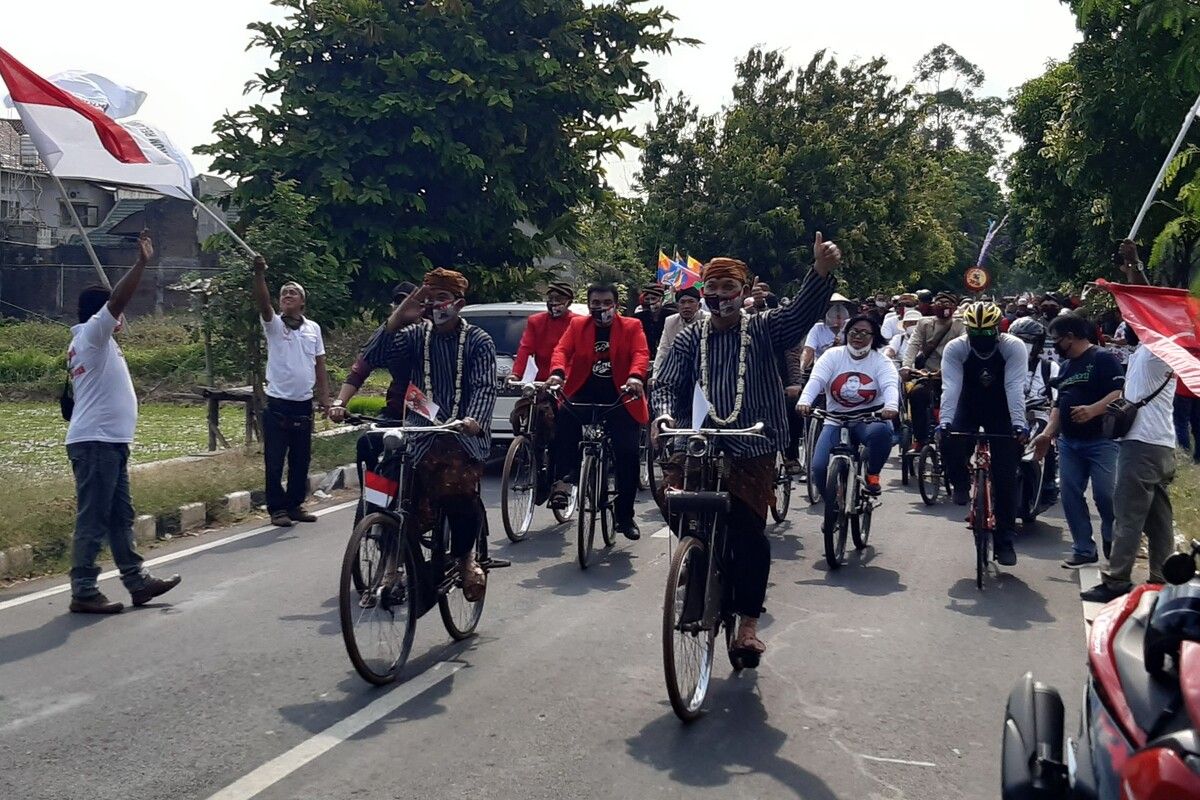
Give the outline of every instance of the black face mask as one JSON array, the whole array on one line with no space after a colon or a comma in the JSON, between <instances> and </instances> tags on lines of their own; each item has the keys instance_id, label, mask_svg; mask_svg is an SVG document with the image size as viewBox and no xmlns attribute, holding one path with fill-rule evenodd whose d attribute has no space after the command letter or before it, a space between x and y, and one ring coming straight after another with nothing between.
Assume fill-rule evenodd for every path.
<instances>
[{"instance_id":1,"label":"black face mask","mask_svg":"<svg viewBox=\"0 0 1200 800\"><path fill-rule=\"evenodd\" d=\"M989 357L994 353L998 345L998 336L969 336L968 339L972 350L981 357Z\"/></svg>"},{"instance_id":2,"label":"black face mask","mask_svg":"<svg viewBox=\"0 0 1200 800\"><path fill-rule=\"evenodd\" d=\"M1069 348L1060 342L1054 342L1053 345L1054 350L1057 355L1062 358L1068 358Z\"/></svg>"}]
</instances>

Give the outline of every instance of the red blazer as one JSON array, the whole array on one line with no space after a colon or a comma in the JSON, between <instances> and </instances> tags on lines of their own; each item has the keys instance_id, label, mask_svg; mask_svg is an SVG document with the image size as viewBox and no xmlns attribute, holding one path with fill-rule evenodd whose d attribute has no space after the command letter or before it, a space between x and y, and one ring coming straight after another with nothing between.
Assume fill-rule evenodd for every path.
<instances>
[{"instance_id":1,"label":"red blazer","mask_svg":"<svg viewBox=\"0 0 1200 800\"><path fill-rule=\"evenodd\" d=\"M551 373L561 373L565 379L564 393L569 397L578 393L590 377L595 357L595 324L590 316L579 316L571 321L555 348L551 363ZM643 328L639 320L618 315L613 320L610 338L610 356L614 386L620 391L630 377L636 377L645 382L649 366L649 349ZM648 402L644 397L626 400L625 407L635 421L645 425L649 419Z\"/></svg>"},{"instance_id":2,"label":"red blazer","mask_svg":"<svg viewBox=\"0 0 1200 800\"><path fill-rule=\"evenodd\" d=\"M569 310L559 319L552 318L548 312L539 312L529 317L516 354L512 372L519 377L523 377L530 354L535 357L538 369L536 381L544 381L549 377L554 349L560 340L571 320L579 316Z\"/></svg>"}]
</instances>

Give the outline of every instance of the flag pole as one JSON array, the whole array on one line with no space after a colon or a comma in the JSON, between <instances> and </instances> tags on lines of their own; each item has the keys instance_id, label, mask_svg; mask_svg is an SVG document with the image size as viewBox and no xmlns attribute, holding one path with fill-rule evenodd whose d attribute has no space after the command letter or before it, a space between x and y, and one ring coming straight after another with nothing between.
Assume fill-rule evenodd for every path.
<instances>
[{"instance_id":1,"label":"flag pole","mask_svg":"<svg viewBox=\"0 0 1200 800\"><path fill-rule=\"evenodd\" d=\"M1170 164L1178 153L1183 141L1200 111L1200 95L1190 109L1176 138L1152 185L1146 198L1134 222L1127 238L1133 240L1139 231L1145 216L1152 204L1159 188L1163 181ZM1145 272L1143 268L1142 273L1145 278Z\"/></svg>"},{"instance_id":2,"label":"flag pole","mask_svg":"<svg viewBox=\"0 0 1200 800\"><path fill-rule=\"evenodd\" d=\"M105 288L111 290L112 286L102 267L90 241L59 177L51 171L50 174L59 192L62 201L82 238L85 249L97 273L101 283Z\"/></svg>"},{"instance_id":3,"label":"flag pole","mask_svg":"<svg viewBox=\"0 0 1200 800\"><path fill-rule=\"evenodd\" d=\"M224 229L233 240L238 245L252 258L256 258L259 254L255 251L235 233L225 221L211 209L197 198L193 197L193 201L197 207L209 215L220 227Z\"/></svg>"}]
</instances>

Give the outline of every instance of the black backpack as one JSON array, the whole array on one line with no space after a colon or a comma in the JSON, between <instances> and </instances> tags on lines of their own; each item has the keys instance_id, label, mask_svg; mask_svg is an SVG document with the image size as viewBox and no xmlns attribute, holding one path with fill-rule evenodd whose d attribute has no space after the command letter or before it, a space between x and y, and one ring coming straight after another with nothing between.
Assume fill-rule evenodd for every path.
<instances>
[{"instance_id":1,"label":"black backpack","mask_svg":"<svg viewBox=\"0 0 1200 800\"><path fill-rule=\"evenodd\" d=\"M59 400L61 413L64 420L68 422L71 420L75 403L73 393L73 384L69 377L65 382Z\"/></svg>"}]
</instances>

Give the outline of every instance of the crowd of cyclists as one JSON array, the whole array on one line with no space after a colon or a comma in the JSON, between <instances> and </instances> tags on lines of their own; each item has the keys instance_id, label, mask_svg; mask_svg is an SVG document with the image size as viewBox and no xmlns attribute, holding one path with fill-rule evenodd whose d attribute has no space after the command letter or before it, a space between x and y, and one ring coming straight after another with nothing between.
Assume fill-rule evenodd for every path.
<instances>
[{"instance_id":1,"label":"crowd of cyclists","mask_svg":"<svg viewBox=\"0 0 1200 800\"><path fill-rule=\"evenodd\" d=\"M764 607L771 557L765 529L769 509L776 502L777 464L824 490L826 471L845 416L854 447L863 446L866 494L878 499L881 473L899 442L915 452L931 443L939 448L954 503L968 504L971 437L946 434L991 434L995 562L1015 565L1018 463L1033 437L1046 469L1042 499L1052 504L1057 494L1054 442L1046 432L1057 418L1054 386L1060 370L1049 326L1072 308L1069 300L1056 294L998 298L919 290L854 300L835 291L840 250L817 234L814 263L794 297L778 297L740 259L715 258L705 264L699 284L675 291L655 282L641 288L633 314L620 313L629 303L616 285L598 281L581 290L587 314L574 313L578 288L557 280L545 289L546 310L529 317L507 384L529 388L513 415L551 443L549 507L560 511L572 502L579 477L580 418L561 411L564 403L619 408L602 419L611 448L615 481L614 529L633 541L641 535L634 513L642 444L647 428L662 468L661 493L682 487L682 460L656 437L658 428L747 428L761 422L762 436L722 439L731 504L727 515L738 627L731 648L757 656L766 650L756 626ZM414 391L429 402L427 415L407 414L408 425L432 425L461 420L456 436L440 437L416 456L422 502L446 509L467 598L482 596L487 578L470 549L483 512L479 489L497 391L494 345L484 332L460 317L470 285L462 274L440 268L429 273L421 286L397 286L390 318L371 339L329 414L336 421L347 419L345 404L372 367L389 369L393 383L384 417L402 418ZM366 434L358 458L369 471L379 458L378 435Z\"/></svg>"}]
</instances>

